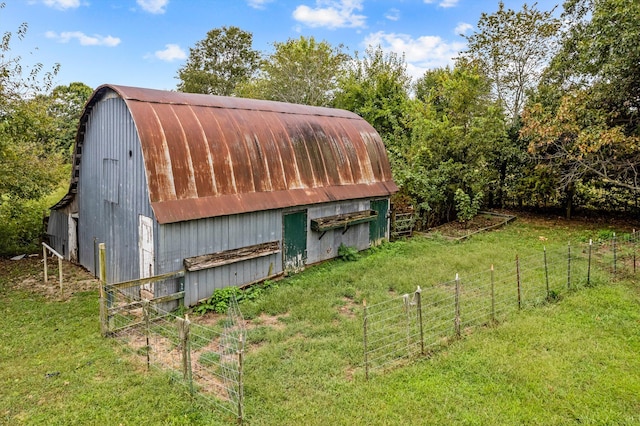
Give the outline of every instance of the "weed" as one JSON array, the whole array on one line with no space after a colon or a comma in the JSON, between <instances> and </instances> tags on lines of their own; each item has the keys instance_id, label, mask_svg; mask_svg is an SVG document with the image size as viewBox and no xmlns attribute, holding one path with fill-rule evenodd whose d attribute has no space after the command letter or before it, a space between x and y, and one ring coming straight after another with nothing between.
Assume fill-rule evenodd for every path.
<instances>
[{"instance_id":1,"label":"weed","mask_svg":"<svg viewBox=\"0 0 640 426\"><path fill-rule=\"evenodd\" d=\"M355 261L359 259L359 253L357 247L347 246L345 244L341 243L338 249L338 256L341 260L346 261Z\"/></svg>"}]
</instances>

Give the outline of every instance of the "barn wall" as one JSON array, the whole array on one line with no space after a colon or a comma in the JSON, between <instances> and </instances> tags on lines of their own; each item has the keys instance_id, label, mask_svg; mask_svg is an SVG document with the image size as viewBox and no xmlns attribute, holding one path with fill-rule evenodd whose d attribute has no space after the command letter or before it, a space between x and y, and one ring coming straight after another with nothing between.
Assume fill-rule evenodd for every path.
<instances>
[{"instance_id":1,"label":"barn wall","mask_svg":"<svg viewBox=\"0 0 640 426\"><path fill-rule=\"evenodd\" d=\"M157 273L161 274L182 269L185 258L220 252L278 240L283 248L283 214L295 211L307 211L307 264L312 264L336 257L339 245L343 244L363 250L370 246L370 223L359 224L351 227L343 234L341 230L330 230L320 239L320 233L311 231L310 226L311 219L366 210L370 209L371 204L369 200L357 200L281 210L273 210L203 219L160 225L157 234ZM185 305L190 306L209 297L214 290L234 285L239 286L260 280L283 271L283 252L263 257L187 273L185 277ZM179 290L173 283L156 285L156 296L161 296Z\"/></svg>"},{"instance_id":2,"label":"barn wall","mask_svg":"<svg viewBox=\"0 0 640 426\"><path fill-rule=\"evenodd\" d=\"M105 242L107 249L107 281L112 283L139 278L138 239L138 214L154 217L150 206L142 155L135 125L123 100L116 97L108 97L95 104L88 119L84 140L77 197L79 205L78 233L79 253L79 263L95 274L99 273L97 263L98 243Z\"/></svg>"},{"instance_id":3,"label":"barn wall","mask_svg":"<svg viewBox=\"0 0 640 426\"><path fill-rule=\"evenodd\" d=\"M274 241L281 241L282 237L281 211L275 210L187 221L163 225L159 226L157 266L159 274L181 269L185 258L245 247L252 245ZM188 273L185 278L185 304L189 306L210 296L214 290L232 285L241 285L265 278L271 273L276 273L282 271L282 258L280 253L223 266ZM157 295L173 291L170 287L165 290L157 288Z\"/></svg>"},{"instance_id":4,"label":"barn wall","mask_svg":"<svg viewBox=\"0 0 640 426\"><path fill-rule=\"evenodd\" d=\"M47 228L47 234L49 241L49 245L66 258L68 259L68 213L66 208L62 210L52 210L49 217Z\"/></svg>"},{"instance_id":5,"label":"barn wall","mask_svg":"<svg viewBox=\"0 0 640 426\"><path fill-rule=\"evenodd\" d=\"M370 209L370 200L356 200L352 201L325 204L308 208L307 259L307 264L315 263L337 257L339 248L341 244L352 247L357 247L359 251L366 249L370 246L369 233L369 223L360 224L350 227L343 233L342 229L329 230L323 235L310 229L310 220L330 216L367 210Z\"/></svg>"}]
</instances>

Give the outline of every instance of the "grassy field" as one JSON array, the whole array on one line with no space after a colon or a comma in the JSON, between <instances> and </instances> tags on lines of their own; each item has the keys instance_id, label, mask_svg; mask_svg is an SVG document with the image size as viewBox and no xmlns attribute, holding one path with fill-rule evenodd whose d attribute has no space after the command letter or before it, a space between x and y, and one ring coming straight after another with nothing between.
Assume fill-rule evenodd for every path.
<instances>
[{"instance_id":1,"label":"grassy field","mask_svg":"<svg viewBox=\"0 0 640 426\"><path fill-rule=\"evenodd\" d=\"M497 231L481 234L461 243L418 237L372 250L354 262L331 261L279 282L258 299L240 304L246 319L251 319L245 368L245 423L254 425L401 424L640 424L640 287L636 277L627 275L610 283L606 273L594 271L595 285L561 293L560 300L511 313L495 326L479 327L426 358L417 359L403 367L374 375L368 382L364 378L362 336L362 302L374 303L415 289L418 284L425 288L461 275L487 270L490 265L512 265L516 254L525 260L540 255L543 245L551 253L565 249L568 241L579 243L610 234L610 228L600 225L520 219ZM97 289L77 292L69 297L44 296L32 283L41 280L42 271L37 260L0 263L0 387L0 424L94 424L109 425L166 424L231 424L234 419L190 397L184 388L175 385L165 373L149 371L112 339L103 339L99 334Z\"/></svg>"}]
</instances>

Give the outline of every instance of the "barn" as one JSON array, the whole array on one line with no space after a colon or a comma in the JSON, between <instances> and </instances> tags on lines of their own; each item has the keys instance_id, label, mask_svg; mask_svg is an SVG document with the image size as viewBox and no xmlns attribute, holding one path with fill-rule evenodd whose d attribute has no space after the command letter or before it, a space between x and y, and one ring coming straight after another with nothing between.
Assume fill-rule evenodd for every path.
<instances>
[{"instance_id":1,"label":"barn","mask_svg":"<svg viewBox=\"0 0 640 426\"><path fill-rule=\"evenodd\" d=\"M109 284L185 270L183 280L158 283L151 289L157 297L176 292L183 285L185 303L188 307L210 296L216 288L241 286L301 269L308 265L336 257L341 244L363 250L389 236L389 198L396 190L382 138L364 119L348 111L267 101L164 91L105 84L96 89L82 113L75 144L72 175L68 192L51 210L47 231L50 244L60 253L98 275L98 244L106 243L106 274Z\"/></svg>"}]
</instances>

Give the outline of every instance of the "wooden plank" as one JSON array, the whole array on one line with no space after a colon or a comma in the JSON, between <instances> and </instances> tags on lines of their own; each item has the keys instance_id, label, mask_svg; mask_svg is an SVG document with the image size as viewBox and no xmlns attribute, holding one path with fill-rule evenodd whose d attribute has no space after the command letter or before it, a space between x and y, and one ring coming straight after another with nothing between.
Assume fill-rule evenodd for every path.
<instances>
[{"instance_id":1,"label":"wooden plank","mask_svg":"<svg viewBox=\"0 0 640 426\"><path fill-rule=\"evenodd\" d=\"M114 289L124 289L132 287L140 286L171 278L180 277L184 276L185 272L184 270L180 270L160 275L122 282L108 285L109 288Z\"/></svg>"},{"instance_id":2,"label":"wooden plank","mask_svg":"<svg viewBox=\"0 0 640 426\"><path fill-rule=\"evenodd\" d=\"M311 230L318 232L324 232L328 230L344 228L362 223L370 222L376 220L378 215L375 210L368 210L357 212L325 217L313 219L311 219Z\"/></svg>"},{"instance_id":3,"label":"wooden plank","mask_svg":"<svg viewBox=\"0 0 640 426\"><path fill-rule=\"evenodd\" d=\"M270 242L263 243L230 250L222 251L213 253L184 259L184 265L186 270L190 272L217 267L234 263L271 255L281 252L279 240Z\"/></svg>"},{"instance_id":4,"label":"wooden plank","mask_svg":"<svg viewBox=\"0 0 640 426\"><path fill-rule=\"evenodd\" d=\"M143 306L144 300L136 300L136 301L108 309L109 316L123 311L130 310L140 308ZM185 292L183 291L160 297L152 299L147 302L155 304L163 303L184 298Z\"/></svg>"},{"instance_id":5,"label":"wooden plank","mask_svg":"<svg viewBox=\"0 0 640 426\"><path fill-rule=\"evenodd\" d=\"M42 246L44 247L54 255L60 259L63 259L63 256L56 251L56 250L52 248L48 245L46 243L42 242Z\"/></svg>"}]
</instances>

